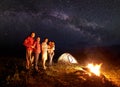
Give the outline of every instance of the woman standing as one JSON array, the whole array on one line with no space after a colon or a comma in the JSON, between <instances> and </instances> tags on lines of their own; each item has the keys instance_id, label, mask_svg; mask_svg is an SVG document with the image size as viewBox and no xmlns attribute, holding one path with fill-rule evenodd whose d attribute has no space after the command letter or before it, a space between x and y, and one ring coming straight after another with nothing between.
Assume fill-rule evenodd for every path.
<instances>
[{"instance_id":1,"label":"woman standing","mask_svg":"<svg viewBox=\"0 0 120 87\"><path fill-rule=\"evenodd\" d=\"M41 46L40 41L40 37L37 37L37 38L34 44L34 48L35 58L35 62L34 60L35 64L35 68L37 72L38 70L38 64L39 56L41 52Z\"/></svg>"},{"instance_id":2,"label":"woman standing","mask_svg":"<svg viewBox=\"0 0 120 87\"><path fill-rule=\"evenodd\" d=\"M54 54L55 47L55 43L53 42L49 42L49 47L48 51L49 57L49 65L52 65L53 57L55 53Z\"/></svg>"}]
</instances>

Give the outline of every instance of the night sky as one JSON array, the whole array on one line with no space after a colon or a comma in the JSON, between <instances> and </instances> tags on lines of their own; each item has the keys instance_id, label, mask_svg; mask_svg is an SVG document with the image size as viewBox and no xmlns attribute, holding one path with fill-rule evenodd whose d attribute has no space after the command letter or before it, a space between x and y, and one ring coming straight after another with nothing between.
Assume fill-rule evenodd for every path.
<instances>
[{"instance_id":1,"label":"night sky","mask_svg":"<svg viewBox=\"0 0 120 87\"><path fill-rule=\"evenodd\" d=\"M39 36L41 37L41 43L45 37L48 37L49 41L55 41L56 45L56 50L57 48L68 49L78 49L82 47L99 46L105 46L120 45L120 0L0 0L0 48L6 50L20 50L20 48L23 48L23 44L22 44L24 40L31 32L35 32L36 33L36 37Z\"/></svg>"}]
</instances>

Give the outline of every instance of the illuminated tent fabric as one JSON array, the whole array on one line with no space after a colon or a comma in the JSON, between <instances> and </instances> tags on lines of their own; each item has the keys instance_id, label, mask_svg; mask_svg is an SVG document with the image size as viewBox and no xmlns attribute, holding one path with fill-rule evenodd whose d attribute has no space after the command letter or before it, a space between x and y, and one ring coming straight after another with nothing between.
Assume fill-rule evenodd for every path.
<instances>
[{"instance_id":1,"label":"illuminated tent fabric","mask_svg":"<svg viewBox=\"0 0 120 87\"><path fill-rule=\"evenodd\" d=\"M67 53L63 53L58 59L58 63L71 63L69 64L73 63L71 64L77 64L78 62L77 61L71 54Z\"/></svg>"}]
</instances>

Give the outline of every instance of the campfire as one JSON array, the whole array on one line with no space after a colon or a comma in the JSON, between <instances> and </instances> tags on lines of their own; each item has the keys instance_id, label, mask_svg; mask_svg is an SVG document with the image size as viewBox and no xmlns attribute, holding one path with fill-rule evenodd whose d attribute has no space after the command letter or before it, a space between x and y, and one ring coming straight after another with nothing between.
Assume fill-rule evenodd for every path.
<instances>
[{"instance_id":1,"label":"campfire","mask_svg":"<svg viewBox=\"0 0 120 87\"><path fill-rule=\"evenodd\" d=\"M102 63L100 64L95 64L91 63L87 65L87 67L90 71L90 72L95 74L96 76L100 76L100 70Z\"/></svg>"}]
</instances>

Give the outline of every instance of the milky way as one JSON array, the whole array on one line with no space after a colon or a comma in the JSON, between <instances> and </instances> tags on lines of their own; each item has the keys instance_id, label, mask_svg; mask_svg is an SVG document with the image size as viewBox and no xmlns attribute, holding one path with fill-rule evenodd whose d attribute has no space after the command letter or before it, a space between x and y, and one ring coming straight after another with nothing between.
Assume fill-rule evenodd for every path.
<instances>
[{"instance_id":1,"label":"milky way","mask_svg":"<svg viewBox=\"0 0 120 87\"><path fill-rule=\"evenodd\" d=\"M31 33L32 31L36 32L36 35L41 37L43 41L44 37L48 37L50 41L51 40L55 41L57 46L60 47L75 48L84 46L111 45L115 45L120 44L120 34L119 36L120 28L120 24L119 26L120 20L120 7L119 0L110 0L108 3L108 0L56 0L31 0L27 1L21 0L3 0L5 1L1 1L0 8L0 34L1 46L9 46L17 45L17 44L21 45L25 37Z\"/></svg>"}]
</instances>

